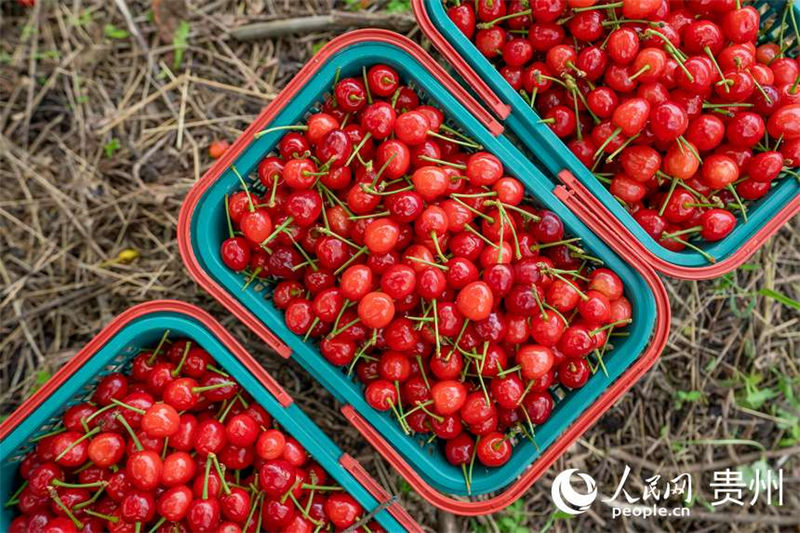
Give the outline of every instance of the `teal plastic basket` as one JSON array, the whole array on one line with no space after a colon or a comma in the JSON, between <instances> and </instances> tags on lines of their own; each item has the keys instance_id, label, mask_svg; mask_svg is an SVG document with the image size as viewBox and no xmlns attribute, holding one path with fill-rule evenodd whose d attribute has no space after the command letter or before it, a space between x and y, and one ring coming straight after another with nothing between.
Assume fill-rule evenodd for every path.
<instances>
[{"instance_id":1,"label":"teal plastic basket","mask_svg":"<svg viewBox=\"0 0 800 533\"><path fill-rule=\"evenodd\" d=\"M502 508L531 485L537 476L655 361L662 350L669 321L669 310L663 286L651 270L617 254L554 195L555 186L504 136L492 134L503 130L416 44L395 34L378 30L362 30L341 37L326 45L187 196L181 212L178 231L181 254L193 278L286 358L290 355L342 402L351 420L365 420L359 427L365 434L421 494L438 507L460 514L481 514ZM620 340L605 361L609 375L595 374L583 388L569 393L556 387L552 390L556 405L550 419L536 430L536 445L526 440L517 446L508 464L492 469L474 466L471 495L485 495L509 487L499 496L480 501L451 498L445 494L464 495L468 493L461 469L449 464L437 444L426 445L417 437L405 435L391 415L373 410L364 399L361 386L323 357L311 341L305 342L285 326L282 312L273 307L266 286L255 283L243 290L243 278L224 266L219 256L220 245L227 236L225 197L241 187L231 168L233 164L244 177L255 170L260 160L273 151L282 135L277 131L254 139L254 133L269 127L300 123L328 93L338 72L343 76L360 75L362 67L378 63L389 64L428 101L444 111L452 125L459 128L501 159L507 171L523 182L540 204L558 214L570 234L583 239L583 246L621 276L633 306L634 322L629 328L630 336Z\"/></svg>"},{"instance_id":2,"label":"teal plastic basket","mask_svg":"<svg viewBox=\"0 0 800 533\"><path fill-rule=\"evenodd\" d=\"M800 211L800 181L790 178L781 179L767 195L748 206L748 222L741 220L731 234L718 242L701 244L701 248L717 260L712 265L697 251L689 249L679 252L670 251L662 246L645 231L625 208L614 198L605 185L590 172L540 118L536 113L500 74L494 65L479 52L475 46L448 17L442 0L412 0L414 11L421 28L437 49L452 63L467 86L474 89L481 99L502 119L504 124L526 145L532 155L546 168L553 179L560 179L569 185L574 185L563 171L568 171L581 184L584 201L607 213L605 220L613 230L628 233L655 269L668 275L685 279L704 279L716 277L735 269L784 223ZM784 0L759 0L754 4L762 14L762 38L777 40ZM800 2L793 5L796 18L800 23ZM796 38L791 31L785 35L790 41ZM793 53L797 54L796 42Z\"/></svg>"},{"instance_id":3,"label":"teal plastic basket","mask_svg":"<svg viewBox=\"0 0 800 533\"><path fill-rule=\"evenodd\" d=\"M211 316L191 305L172 301L156 301L133 307L119 316L37 392L0 425L0 501L5 502L21 481L18 475L18 464L33 447L32 439L49 431L59 424L61 415L70 406L87 398L105 374L126 370L134 357L142 351L157 345L165 330L169 330L172 336L190 338L197 342L267 410L286 432L293 436L330 475L368 511L378 508L388 497L354 460L342 452L303 412L269 375ZM375 519L388 531L399 532L420 529L395 502L375 515ZM6 531L15 513L13 508L3 507L0 513L0 531ZM405 525L389 513L396 513Z\"/></svg>"}]
</instances>

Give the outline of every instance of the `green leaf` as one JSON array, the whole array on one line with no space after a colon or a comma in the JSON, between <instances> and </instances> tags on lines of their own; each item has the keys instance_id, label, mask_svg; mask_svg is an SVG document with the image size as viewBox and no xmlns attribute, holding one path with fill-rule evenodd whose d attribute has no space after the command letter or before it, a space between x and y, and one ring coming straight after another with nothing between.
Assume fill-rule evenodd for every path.
<instances>
[{"instance_id":1,"label":"green leaf","mask_svg":"<svg viewBox=\"0 0 800 533\"><path fill-rule=\"evenodd\" d=\"M778 396L778 393L774 390L770 388L763 389L758 389L754 391L748 391L743 399L743 403L748 407L752 409L759 409L765 402Z\"/></svg>"},{"instance_id":2,"label":"green leaf","mask_svg":"<svg viewBox=\"0 0 800 533\"><path fill-rule=\"evenodd\" d=\"M323 47L329 42L327 41L321 41L312 45L312 55L316 55L319 51Z\"/></svg>"},{"instance_id":3,"label":"green leaf","mask_svg":"<svg viewBox=\"0 0 800 533\"><path fill-rule=\"evenodd\" d=\"M690 403L697 402L702 400L703 396L702 392L697 390L686 391L680 390L675 391L675 410L681 409L684 403Z\"/></svg>"},{"instance_id":4,"label":"green leaf","mask_svg":"<svg viewBox=\"0 0 800 533\"><path fill-rule=\"evenodd\" d=\"M403 494L407 494L411 493L412 488L408 482L403 479L404 480L400 480L399 491Z\"/></svg>"},{"instance_id":5,"label":"green leaf","mask_svg":"<svg viewBox=\"0 0 800 533\"><path fill-rule=\"evenodd\" d=\"M115 152L121 148L119 140L115 138L113 138L104 145L104 152L107 158L112 158Z\"/></svg>"},{"instance_id":6,"label":"green leaf","mask_svg":"<svg viewBox=\"0 0 800 533\"><path fill-rule=\"evenodd\" d=\"M389 13L405 13L411 11L410 0L390 0L386 6L385 11Z\"/></svg>"},{"instance_id":7,"label":"green leaf","mask_svg":"<svg viewBox=\"0 0 800 533\"><path fill-rule=\"evenodd\" d=\"M31 388L30 393L32 394L42 387L50 378L52 374L50 371L45 369L37 372L35 378L33 386Z\"/></svg>"},{"instance_id":8,"label":"green leaf","mask_svg":"<svg viewBox=\"0 0 800 533\"><path fill-rule=\"evenodd\" d=\"M181 20L178 27L175 31L173 38L173 45L175 49L173 63L173 69L178 70L182 63L184 54L187 48L190 29L189 23L185 20Z\"/></svg>"},{"instance_id":9,"label":"green leaf","mask_svg":"<svg viewBox=\"0 0 800 533\"><path fill-rule=\"evenodd\" d=\"M800 311L800 302L782 294L770 289L760 289L758 292L760 295L776 300L784 305L795 309Z\"/></svg>"},{"instance_id":10,"label":"green leaf","mask_svg":"<svg viewBox=\"0 0 800 533\"><path fill-rule=\"evenodd\" d=\"M114 39L127 39L131 34L126 30L118 28L114 25L109 23L104 26L104 34L107 38Z\"/></svg>"}]
</instances>

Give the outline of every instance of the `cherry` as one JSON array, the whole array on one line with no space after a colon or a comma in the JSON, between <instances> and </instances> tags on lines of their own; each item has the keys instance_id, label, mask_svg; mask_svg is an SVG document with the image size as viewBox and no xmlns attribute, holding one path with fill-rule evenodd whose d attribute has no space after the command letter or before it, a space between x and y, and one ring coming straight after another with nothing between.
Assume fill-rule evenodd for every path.
<instances>
[{"instance_id":1,"label":"cherry","mask_svg":"<svg viewBox=\"0 0 800 533\"><path fill-rule=\"evenodd\" d=\"M372 292L365 295L360 301L358 305L358 317L367 328L381 328L387 326L391 321L395 313L395 308L392 299L386 294L379 292Z\"/></svg>"},{"instance_id":2,"label":"cherry","mask_svg":"<svg viewBox=\"0 0 800 533\"><path fill-rule=\"evenodd\" d=\"M122 436L117 433L107 432L103 432L93 437L90 442L87 449L87 458L93 462L98 467L105 468L119 463L122 459L125 453L125 442Z\"/></svg>"},{"instance_id":3,"label":"cherry","mask_svg":"<svg viewBox=\"0 0 800 533\"><path fill-rule=\"evenodd\" d=\"M712 209L703 213L700 220L702 227L701 234L703 238L709 241L717 241L727 236L732 231L736 224L736 217L728 211L721 209Z\"/></svg>"},{"instance_id":4,"label":"cherry","mask_svg":"<svg viewBox=\"0 0 800 533\"><path fill-rule=\"evenodd\" d=\"M137 488L144 491L152 491L157 487L161 479L163 468L163 462L160 457L156 452L149 450L141 450L130 454L126 462L125 471L131 483Z\"/></svg>"},{"instance_id":5,"label":"cherry","mask_svg":"<svg viewBox=\"0 0 800 533\"><path fill-rule=\"evenodd\" d=\"M379 411L385 411L390 409L397 404L398 396L397 391L392 383L383 379L376 379L368 384L364 392L365 398L371 407Z\"/></svg>"},{"instance_id":6,"label":"cherry","mask_svg":"<svg viewBox=\"0 0 800 533\"><path fill-rule=\"evenodd\" d=\"M220 249L220 253L223 261L227 267L235 271L241 271L247 268L250 262L250 246L245 238L241 237L232 237L224 241Z\"/></svg>"},{"instance_id":7,"label":"cherry","mask_svg":"<svg viewBox=\"0 0 800 533\"><path fill-rule=\"evenodd\" d=\"M363 510L353 497L345 493L339 492L335 492L328 497L323 506L325 514L335 527L344 529L354 524L362 514Z\"/></svg>"},{"instance_id":8,"label":"cherry","mask_svg":"<svg viewBox=\"0 0 800 533\"><path fill-rule=\"evenodd\" d=\"M431 388L431 396L434 403L434 408L437 413L443 415L451 415L456 413L461 409L465 402L467 397L467 391L465 386L461 382L453 380L443 380L438 382Z\"/></svg>"},{"instance_id":9,"label":"cherry","mask_svg":"<svg viewBox=\"0 0 800 533\"><path fill-rule=\"evenodd\" d=\"M497 467L503 465L510 459L512 451L511 443L500 432L492 432L482 438L478 443L476 447L476 455L478 459L483 465L491 467Z\"/></svg>"},{"instance_id":10,"label":"cherry","mask_svg":"<svg viewBox=\"0 0 800 533\"><path fill-rule=\"evenodd\" d=\"M583 359L569 359L558 366L558 378L560 383L566 387L574 389L582 387L587 382L590 375L590 369L588 363Z\"/></svg>"},{"instance_id":11,"label":"cherry","mask_svg":"<svg viewBox=\"0 0 800 533\"><path fill-rule=\"evenodd\" d=\"M456 305L458 310L462 315L471 320L476 321L482 320L488 317L494 302L494 299L489 285L482 281L474 281L465 286L458 294L456 300Z\"/></svg>"},{"instance_id":12,"label":"cherry","mask_svg":"<svg viewBox=\"0 0 800 533\"><path fill-rule=\"evenodd\" d=\"M260 243L265 240L270 236L273 230L273 226L271 218L266 209L259 208L245 213L242 218L240 224L245 237L250 241L254 243Z\"/></svg>"}]
</instances>

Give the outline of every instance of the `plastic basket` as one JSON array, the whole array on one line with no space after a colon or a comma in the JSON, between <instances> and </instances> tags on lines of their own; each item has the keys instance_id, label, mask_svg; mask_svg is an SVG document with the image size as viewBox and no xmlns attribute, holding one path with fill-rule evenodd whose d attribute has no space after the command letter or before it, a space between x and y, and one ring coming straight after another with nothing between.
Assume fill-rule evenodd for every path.
<instances>
[{"instance_id":1,"label":"plastic basket","mask_svg":"<svg viewBox=\"0 0 800 533\"><path fill-rule=\"evenodd\" d=\"M17 465L31 448L31 439L53 428L66 408L86 397L104 375L124 369L141 350L155 346L166 329L174 335L190 338L197 342L259 402L288 433L292 435L331 476L369 512L390 499L388 495L363 469L353 458L344 453L310 420L277 383L227 331L207 313L189 304L175 301L155 301L136 306L119 315L35 393L0 425L0 480L0 501L5 502L16 487ZM388 531L423 531L395 501L375 515L375 519ZM0 531L6 531L13 516L13 509L4 507L0 516Z\"/></svg>"},{"instance_id":2,"label":"plastic basket","mask_svg":"<svg viewBox=\"0 0 800 533\"><path fill-rule=\"evenodd\" d=\"M327 44L304 68L188 194L180 214L178 233L180 251L189 271L200 284L284 357L293 357L344 404L343 413L392 464L418 492L436 506L456 514L484 514L501 509L519 497L545 469L654 363L665 343L669 324L669 308L664 287L651 269L633 257L620 257L567 206L554 193L554 185L540 172L501 134L504 128L416 44L394 33L378 30L361 30L344 35ZM583 238L583 244L623 278L635 311L630 333L605 360L609 375L595 374L584 388L566 395L556 390L557 404L549 421L537 428L536 447L529 440L518 446L508 464L497 469L474 468L471 495L483 495L506 488L498 495L477 501L448 496L468 494L461 470L449 464L437 447L421 445L414 437L405 435L390 415L373 410L364 400L360 384L354 383L342 370L328 363L311 342L305 342L285 327L282 313L274 308L263 286L254 284L243 291L241 277L224 266L219 257L219 245L226 237L224 197L240 186L231 166L246 176L282 137L279 131L254 139L254 134L268 127L298 123L329 90L339 68L343 77L360 73L362 66L381 62L392 66L421 93L424 99L440 107L452 121L502 160L508 172L514 174L540 203L558 214L571 234ZM625 251L614 235L603 236L614 248Z\"/></svg>"},{"instance_id":3,"label":"plastic basket","mask_svg":"<svg viewBox=\"0 0 800 533\"><path fill-rule=\"evenodd\" d=\"M602 220L613 231L629 235L628 244L659 272L681 279L709 279L730 272L742 264L773 234L785 223L800 211L800 182L790 178L783 179L763 198L749 206L747 223L741 220L733 232L720 242L704 244L700 247L717 260L710 264L699 252L688 249L678 253L668 250L655 241L577 158L515 91L449 18L441 0L412 0L412 6L421 29L454 68L465 82L481 99L526 145L551 174L581 197L581 202L591 206L593 210L604 214ZM762 14L762 26L765 37L777 38L777 29L785 0L759 0L754 4ZM800 3L793 6L796 17L800 22ZM794 39L791 31L787 36Z\"/></svg>"}]
</instances>

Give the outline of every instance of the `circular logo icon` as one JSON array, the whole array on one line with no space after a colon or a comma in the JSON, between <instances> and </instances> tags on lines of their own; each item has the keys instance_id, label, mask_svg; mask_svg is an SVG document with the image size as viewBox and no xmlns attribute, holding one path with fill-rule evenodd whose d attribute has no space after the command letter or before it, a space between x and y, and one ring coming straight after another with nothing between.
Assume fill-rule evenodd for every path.
<instances>
[{"instance_id":1,"label":"circular logo icon","mask_svg":"<svg viewBox=\"0 0 800 533\"><path fill-rule=\"evenodd\" d=\"M557 475L553 482L551 489L551 495L554 503L559 510L571 515L577 515L587 511L597 497L597 489L595 480L589 475L573 468L564 471ZM572 480L572 475L577 472L577 477L581 480L584 486L583 490L579 492L573 487Z\"/></svg>"}]
</instances>

